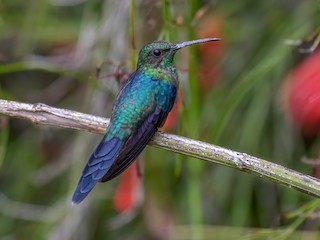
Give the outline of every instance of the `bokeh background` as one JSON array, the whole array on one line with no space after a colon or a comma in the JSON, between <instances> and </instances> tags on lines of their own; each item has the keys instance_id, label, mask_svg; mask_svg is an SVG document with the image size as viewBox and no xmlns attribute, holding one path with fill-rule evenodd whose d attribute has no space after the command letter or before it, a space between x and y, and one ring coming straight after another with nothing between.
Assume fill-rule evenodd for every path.
<instances>
[{"instance_id":1,"label":"bokeh background","mask_svg":"<svg viewBox=\"0 0 320 240\"><path fill-rule=\"evenodd\" d=\"M139 50L144 44L159 39L177 42L206 37L221 37L222 41L182 50L175 56L181 82L179 99L163 130L257 156L307 174L320 177L319 155L320 143L317 139L320 128L320 54L317 50L320 39L320 4L319 0L223 1L173 0L120 0L116 1L86 0L28 0L1 0L0 8L0 98L30 103L40 102L54 106L102 116L110 116L112 103L122 81L134 70ZM1 116L0 123L0 240L28 239L250 239L319 239L319 200L312 197L235 170L150 147L139 157L143 178L138 178L135 165L120 177L105 184L98 184L85 202L78 206L71 206L71 197L86 161L101 137L90 133L35 125L25 121Z\"/></svg>"}]
</instances>

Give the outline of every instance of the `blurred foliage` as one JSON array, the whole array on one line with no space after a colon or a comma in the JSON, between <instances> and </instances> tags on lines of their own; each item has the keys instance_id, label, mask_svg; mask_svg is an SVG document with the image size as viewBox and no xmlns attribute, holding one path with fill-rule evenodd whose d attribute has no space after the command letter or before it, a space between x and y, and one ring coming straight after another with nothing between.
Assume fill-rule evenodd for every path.
<instances>
[{"instance_id":1,"label":"blurred foliage","mask_svg":"<svg viewBox=\"0 0 320 240\"><path fill-rule=\"evenodd\" d=\"M168 131L233 149L273 161L312 176L319 166L308 165L302 161L302 157L317 158L319 151L319 141L306 139L285 116L288 110L283 105L284 94L283 83L287 75L306 55L297 54L296 47L285 44L286 40L302 39L319 27L320 3L314 0L244 1L199 1L193 0L131 1L127 0L111 1L55 0L45 1L35 0L25 1L0 1L0 98L32 103L41 102L51 105L103 116L110 116L113 99L118 90L118 82L132 71L139 49L146 43L159 38L175 42L204 37L222 37L222 42L191 48L176 55L176 63L180 75L182 104L172 121L177 121ZM116 211L113 201L119 179L103 184L99 184L83 204L75 207L71 206L71 196L86 160L100 137L91 134L34 125L25 121L0 117L0 239L65 239L315 239L319 239L319 201L304 194L263 181L256 177L154 148L148 148L139 159L143 172L142 189L133 191L132 208L120 213Z\"/></svg>"}]
</instances>

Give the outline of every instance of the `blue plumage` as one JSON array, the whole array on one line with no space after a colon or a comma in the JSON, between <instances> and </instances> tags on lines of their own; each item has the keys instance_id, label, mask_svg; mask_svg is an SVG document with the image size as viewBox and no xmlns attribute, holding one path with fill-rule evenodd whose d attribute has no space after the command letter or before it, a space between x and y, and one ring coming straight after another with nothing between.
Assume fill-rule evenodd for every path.
<instances>
[{"instance_id":1,"label":"blue plumage","mask_svg":"<svg viewBox=\"0 0 320 240\"><path fill-rule=\"evenodd\" d=\"M105 175L112 165L115 159L120 152L125 142L115 138L114 138L109 141L102 140L88 161L84 169L81 177L72 199L73 203L78 203L82 201L89 193L100 179Z\"/></svg>"}]
</instances>

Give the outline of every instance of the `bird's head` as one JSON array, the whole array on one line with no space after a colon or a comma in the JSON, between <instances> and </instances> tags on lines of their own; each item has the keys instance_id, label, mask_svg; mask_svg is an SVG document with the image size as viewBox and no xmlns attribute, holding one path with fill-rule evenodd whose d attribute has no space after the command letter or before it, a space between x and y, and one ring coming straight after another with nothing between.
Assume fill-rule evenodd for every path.
<instances>
[{"instance_id":1,"label":"bird's head","mask_svg":"<svg viewBox=\"0 0 320 240\"><path fill-rule=\"evenodd\" d=\"M146 45L140 50L139 57L137 67L139 69L146 67L151 68L158 68L165 69L173 66L173 59L176 52L180 49L190 45L195 44L207 42L221 40L218 38L209 38L205 39L201 39L174 44L164 41L156 41Z\"/></svg>"}]
</instances>

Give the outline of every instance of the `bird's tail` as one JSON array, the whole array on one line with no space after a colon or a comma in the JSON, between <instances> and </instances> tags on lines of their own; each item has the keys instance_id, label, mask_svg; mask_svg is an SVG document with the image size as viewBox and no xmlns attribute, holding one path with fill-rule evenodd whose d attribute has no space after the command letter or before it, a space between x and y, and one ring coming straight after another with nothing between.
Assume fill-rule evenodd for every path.
<instances>
[{"instance_id":1,"label":"bird's tail","mask_svg":"<svg viewBox=\"0 0 320 240\"><path fill-rule=\"evenodd\" d=\"M102 140L93 153L87 163L83 171L83 172L73 196L72 201L73 204L79 204L82 200L86 198L86 197L94 187L99 180L106 174L118 156L125 142L125 141L119 139L115 137L106 141L105 138Z\"/></svg>"}]
</instances>

